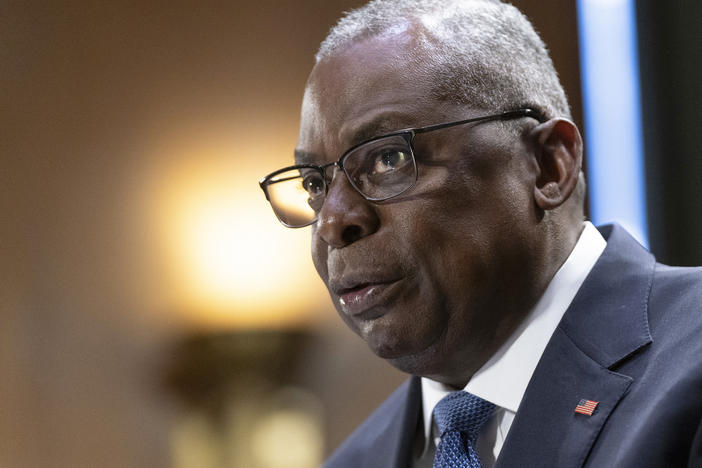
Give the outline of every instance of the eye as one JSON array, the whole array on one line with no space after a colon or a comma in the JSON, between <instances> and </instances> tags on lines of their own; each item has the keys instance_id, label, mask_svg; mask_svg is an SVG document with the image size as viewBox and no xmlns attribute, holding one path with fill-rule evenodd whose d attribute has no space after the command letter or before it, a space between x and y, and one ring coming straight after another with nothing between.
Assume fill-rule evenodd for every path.
<instances>
[{"instance_id":1,"label":"eye","mask_svg":"<svg viewBox=\"0 0 702 468\"><path fill-rule=\"evenodd\" d=\"M325 190L323 177L319 173L312 171L303 176L302 182L302 186L305 191L309 194L310 198L315 198L324 195Z\"/></svg>"},{"instance_id":2,"label":"eye","mask_svg":"<svg viewBox=\"0 0 702 468\"><path fill-rule=\"evenodd\" d=\"M402 167L411 161L411 157L407 151L403 149L383 149L374 157L372 172L374 174L385 174L396 170Z\"/></svg>"}]
</instances>

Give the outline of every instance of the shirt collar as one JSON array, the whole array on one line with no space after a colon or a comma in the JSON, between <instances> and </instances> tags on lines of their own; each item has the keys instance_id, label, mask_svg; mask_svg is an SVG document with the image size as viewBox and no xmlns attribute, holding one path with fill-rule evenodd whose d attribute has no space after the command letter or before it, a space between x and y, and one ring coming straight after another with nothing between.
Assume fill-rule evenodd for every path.
<instances>
[{"instance_id":1,"label":"shirt collar","mask_svg":"<svg viewBox=\"0 0 702 468\"><path fill-rule=\"evenodd\" d=\"M580 287L606 246L606 242L594 226L586 221L582 232L572 252L553 278L540 299L521 324L498 350L471 378L464 390L507 410L516 413L532 375L550 338ZM452 390L441 383L423 377L421 381L425 443L430 440L432 417L433 410L437 403Z\"/></svg>"}]
</instances>

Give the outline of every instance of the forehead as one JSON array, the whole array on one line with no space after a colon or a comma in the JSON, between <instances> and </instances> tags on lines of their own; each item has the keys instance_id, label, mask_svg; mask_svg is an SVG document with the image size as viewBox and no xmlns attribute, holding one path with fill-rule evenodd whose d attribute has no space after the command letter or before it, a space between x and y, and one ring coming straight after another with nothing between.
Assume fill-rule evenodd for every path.
<instances>
[{"instance_id":1,"label":"forehead","mask_svg":"<svg viewBox=\"0 0 702 468\"><path fill-rule=\"evenodd\" d=\"M310 75L303 102L297 154L318 155L319 159L331 159L322 155L330 154L336 157L346 148L363 140L399 129L433 123L439 118L448 105L433 98L431 74L431 55L418 33L403 31L367 38L353 43L334 55L319 62Z\"/></svg>"}]
</instances>

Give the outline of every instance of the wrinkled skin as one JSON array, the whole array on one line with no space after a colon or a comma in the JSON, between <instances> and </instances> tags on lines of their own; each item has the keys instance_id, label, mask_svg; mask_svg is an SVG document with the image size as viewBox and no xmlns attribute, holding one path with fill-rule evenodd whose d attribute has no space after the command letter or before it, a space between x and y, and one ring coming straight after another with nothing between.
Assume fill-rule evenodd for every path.
<instances>
[{"instance_id":1,"label":"wrinkled skin","mask_svg":"<svg viewBox=\"0 0 702 468\"><path fill-rule=\"evenodd\" d=\"M316 224L312 226L311 246L314 263L342 319L378 355L405 372L430 377L456 387L462 387L522 321L574 244L578 232L556 239L555 230L545 226L543 211L535 199L546 173L539 163L539 122L526 117L512 123L522 132L509 131L499 122L471 124L417 136L415 143L419 176L417 184L402 196L380 203L368 202L355 191L341 171L336 171ZM335 161L350 146L372 136L407 127L416 127L493 113L496 109L476 109L431 98L431 74L413 34L403 32L359 41L316 65L309 79L303 103L300 135L297 149L298 159L322 164Z\"/></svg>"}]
</instances>

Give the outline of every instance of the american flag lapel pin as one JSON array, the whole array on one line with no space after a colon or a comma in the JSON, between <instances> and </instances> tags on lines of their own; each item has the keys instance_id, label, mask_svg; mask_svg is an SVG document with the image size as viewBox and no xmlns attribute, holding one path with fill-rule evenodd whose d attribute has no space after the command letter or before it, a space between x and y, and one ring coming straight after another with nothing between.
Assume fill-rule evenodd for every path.
<instances>
[{"instance_id":1,"label":"american flag lapel pin","mask_svg":"<svg viewBox=\"0 0 702 468\"><path fill-rule=\"evenodd\" d=\"M583 399L581 399L578 404L575 408L575 413L585 414L583 415L591 416L595 410L599 402Z\"/></svg>"}]
</instances>

